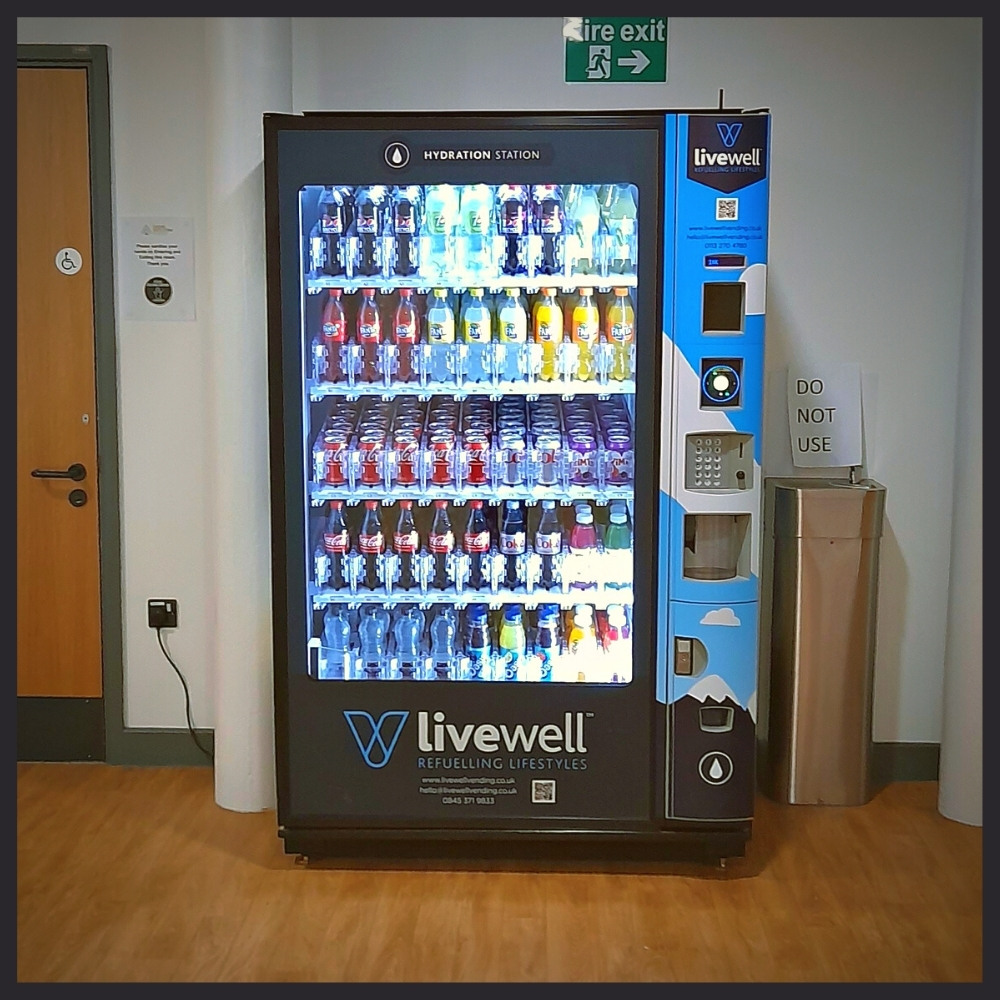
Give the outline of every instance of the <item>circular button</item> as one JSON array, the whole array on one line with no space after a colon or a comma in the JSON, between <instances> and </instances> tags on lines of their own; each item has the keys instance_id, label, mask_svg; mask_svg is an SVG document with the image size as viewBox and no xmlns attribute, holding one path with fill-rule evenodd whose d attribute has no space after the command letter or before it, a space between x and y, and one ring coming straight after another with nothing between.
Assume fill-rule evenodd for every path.
<instances>
[{"instance_id":1,"label":"circular button","mask_svg":"<svg viewBox=\"0 0 1000 1000\"><path fill-rule=\"evenodd\" d=\"M720 364L713 366L706 371L702 380L702 391L709 400L719 403L725 403L734 399L739 394L740 382L739 376L734 368L728 365Z\"/></svg>"}]
</instances>

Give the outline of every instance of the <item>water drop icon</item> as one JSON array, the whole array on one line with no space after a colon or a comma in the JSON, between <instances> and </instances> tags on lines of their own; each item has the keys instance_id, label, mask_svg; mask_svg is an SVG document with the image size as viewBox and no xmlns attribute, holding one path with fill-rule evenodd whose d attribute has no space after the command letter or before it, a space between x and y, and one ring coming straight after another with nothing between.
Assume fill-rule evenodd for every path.
<instances>
[{"instance_id":1,"label":"water drop icon","mask_svg":"<svg viewBox=\"0 0 1000 1000\"><path fill-rule=\"evenodd\" d=\"M723 776L724 772L718 759L719 758L715 758L712 763L709 769L709 775L712 779L717 781Z\"/></svg>"},{"instance_id":2,"label":"water drop icon","mask_svg":"<svg viewBox=\"0 0 1000 1000\"><path fill-rule=\"evenodd\" d=\"M398 164L402 161L403 157L399 147L395 147L392 153L391 158L392 162Z\"/></svg>"}]
</instances>

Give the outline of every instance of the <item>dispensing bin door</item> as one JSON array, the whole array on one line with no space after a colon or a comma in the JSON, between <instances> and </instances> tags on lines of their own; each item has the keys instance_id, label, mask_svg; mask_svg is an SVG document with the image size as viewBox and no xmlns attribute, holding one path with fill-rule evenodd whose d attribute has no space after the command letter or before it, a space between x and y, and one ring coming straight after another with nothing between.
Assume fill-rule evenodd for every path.
<instances>
[{"instance_id":1,"label":"dispensing bin door","mask_svg":"<svg viewBox=\"0 0 1000 1000\"><path fill-rule=\"evenodd\" d=\"M767 673L767 717L759 731L763 742L762 790L771 798L788 803L856 805L871 799L872 692L876 625L879 550L886 488L873 480L771 479L765 483L765 589L771 598L764 601L762 628L769 648L761 658L762 673Z\"/></svg>"}]
</instances>

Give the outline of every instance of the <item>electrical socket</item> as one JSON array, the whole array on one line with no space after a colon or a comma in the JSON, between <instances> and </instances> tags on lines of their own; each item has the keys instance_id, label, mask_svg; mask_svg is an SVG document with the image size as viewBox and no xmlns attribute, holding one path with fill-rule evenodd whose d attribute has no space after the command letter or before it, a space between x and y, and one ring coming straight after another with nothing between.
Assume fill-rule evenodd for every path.
<instances>
[{"instance_id":1,"label":"electrical socket","mask_svg":"<svg viewBox=\"0 0 1000 1000\"><path fill-rule=\"evenodd\" d=\"M178 611L176 599L151 599L147 602L148 620L148 627L153 628L176 628Z\"/></svg>"}]
</instances>

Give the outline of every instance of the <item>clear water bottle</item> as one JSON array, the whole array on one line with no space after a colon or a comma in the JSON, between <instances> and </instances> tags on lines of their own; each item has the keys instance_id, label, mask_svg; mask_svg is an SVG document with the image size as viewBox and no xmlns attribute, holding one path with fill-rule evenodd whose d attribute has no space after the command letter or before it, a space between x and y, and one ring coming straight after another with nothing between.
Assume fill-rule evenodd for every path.
<instances>
[{"instance_id":1,"label":"clear water bottle","mask_svg":"<svg viewBox=\"0 0 1000 1000\"><path fill-rule=\"evenodd\" d=\"M436 677L445 678L451 674L457 655L456 644L458 625L454 610L446 605L440 608L431 623L430 630L431 654L432 668Z\"/></svg>"},{"instance_id":2,"label":"clear water bottle","mask_svg":"<svg viewBox=\"0 0 1000 1000\"><path fill-rule=\"evenodd\" d=\"M420 648L425 622L422 612L415 605L406 607L396 620L393 631L396 647L396 656L400 677L413 679L417 674L421 657Z\"/></svg>"},{"instance_id":3,"label":"clear water bottle","mask_svg":"<svg viewBox=\"0 0 1000 1000\"><path fill-rule=\"evenodd\" d=\"M342 606L330 604L327 608L324 618L323 644L326 648L327 676L333 678L342 678L346 676L349 663L351 626L348 618Z\"/></svg>"},{"instance_id":4,"label":"clear water bottle","mask_svg":"<svg viewBox=\"0 0 1000 1000\"><path fill-rule=\"evenodd\" d=\"M387 652L387 642L390 620L389 612L383 607L369 606L362 615L358 628L362 667L366 676L377 677L381 674Z\"/></svg>"}]
</instances>

